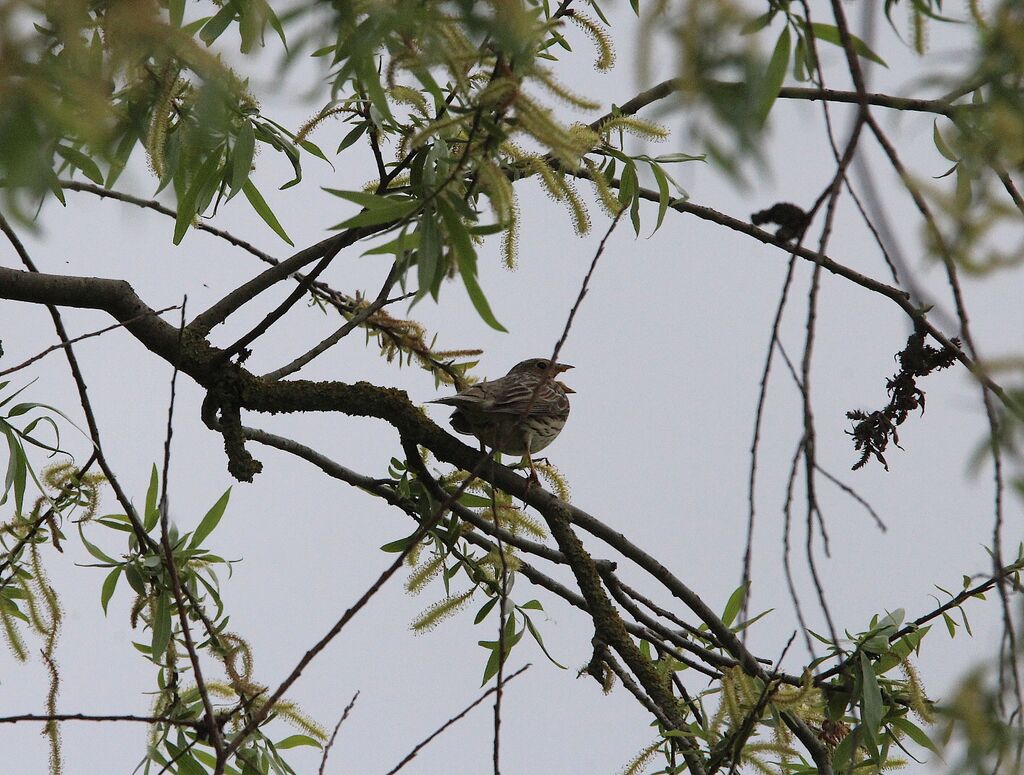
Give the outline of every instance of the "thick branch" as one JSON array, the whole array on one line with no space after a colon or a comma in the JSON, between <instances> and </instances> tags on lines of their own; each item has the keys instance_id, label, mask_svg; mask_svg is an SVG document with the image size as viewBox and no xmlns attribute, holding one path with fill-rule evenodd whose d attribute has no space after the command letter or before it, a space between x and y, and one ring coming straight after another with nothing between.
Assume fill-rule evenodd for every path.
<instances>
[{"instance_id":1,"label":"thick branch","mask_svg":"<svg viewBox=\"0 0 1024 775\"><path fill-rule=\"evenodd\" d=\"M0 267L0 297L12 300L105 311L121 323L137 339L150 350L173 365L178 358L178 329L160 318L157 312L142 302L129 283L120 280L56 275L29 272Z\"/></svg>"}]
</instances>

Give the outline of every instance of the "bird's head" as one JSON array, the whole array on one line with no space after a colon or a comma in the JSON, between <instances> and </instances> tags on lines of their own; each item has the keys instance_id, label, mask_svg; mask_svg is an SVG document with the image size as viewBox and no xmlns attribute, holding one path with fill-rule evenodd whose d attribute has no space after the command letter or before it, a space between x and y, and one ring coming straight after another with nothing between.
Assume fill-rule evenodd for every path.
<instances>
[{"instance_id":1,"label":"bird's head","mask_svg":"<svg viewBox=\"0 0 1024 775\"><path fill-rule=\"evenodd\" d=\"M533 358L521 362L510 370L509 374L530 374L551 379L564 372L574 368L572 365L560 363L552 363L550 359L544 358ZM554 381L567 393L574 393L574 391L559 380Z\"/></svg>"}]
</instances>

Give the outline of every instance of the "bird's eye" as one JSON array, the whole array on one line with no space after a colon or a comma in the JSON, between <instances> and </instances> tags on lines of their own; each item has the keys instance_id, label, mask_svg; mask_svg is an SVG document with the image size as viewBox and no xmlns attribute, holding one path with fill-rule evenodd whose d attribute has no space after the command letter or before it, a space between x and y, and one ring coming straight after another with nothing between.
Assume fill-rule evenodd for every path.
<instances>
[{"instance_id":1,"label":"bird's eye","mask_svg":"<svg viewBox=\"0 0 1024 775\"><path fill-rule=\"evenodd\" d=\"M538 369L545 370L549 367L548 366L547 362L543 361L538 361L536 365Z\"/></svg>"}]
</instances>

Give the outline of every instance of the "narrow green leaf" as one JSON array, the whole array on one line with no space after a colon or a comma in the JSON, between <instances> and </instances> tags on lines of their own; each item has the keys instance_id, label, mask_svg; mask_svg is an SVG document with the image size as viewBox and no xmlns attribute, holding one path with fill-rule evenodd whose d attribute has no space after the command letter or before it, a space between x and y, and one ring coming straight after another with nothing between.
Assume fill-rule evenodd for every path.
<instances>
[{"instance_id":1,"label":"narrow green leaf","mask_svg":"<svg viewBox=\"0 0 1024 775\"><path fill-rule=\"evenodd\" d=\"M346 200L351 201L369 210L392 207L396 204L407 204L412 200L404 199L397 199L393 197L384 196L363 191L352 191L323 187L323 190L333 195Z\"/></svg>"},{"instance_id":2,"label":"narrow green leaf","mask_svg":"<svg viewBox=\"0 0 1024 775\"><path fill-rule=\"evenodd\" d=\"M212 773L216 768L217 762L216 756L198 748L192 748L192 755L201 763L207 766ZM240 771L228 765L223 765L223 769L224 775L241 775Z\"/></svg>"},{"instance_id":3,"label":"narrow green leaf","mask_svg":"<svg viewBox=\"0 0 1024 775\"><path fill-rule=\"evenodd\" d=\"M938 118L933 121L933 140L936 148L943 157L950 161L958 162L959 158L955 155L946 142L938 126Z\"/></svg>"},{"instance_id":4,"label":"narrow green leaf","mask_svg":"<svg viewBox=\"0 0 1024 775\"><path fill-rule=\"evenodd\" d=\"M842 47L839 31L836 26L817 22L811 25L816 39L821 40ZM851 34L850 39L855 52L860 56L866 58L879 64L884 67L888 67L887 63L870 49L861 39Z\"/></svg>"},{"instance_id":5,"label":"narrow green leaf","mask_svg":"<svg viewBox=\"0 0 1024 775\"><path fill-rule=\"evenodd\" d=\"M539 632L529 617L524 617L526 625L534 639L540 647L542 651L551 663L562 669L567 669L567 667L563 665L553 658L547 649Z\"/></svg>"},{"instance_id":6,"label":"narrow green leaf","mask_svg":"<svg viewBox=\"0 0 1024 775\"><path fill-rule=\"evenodd\" d=\"M59 179L53 169L47 167L43 169L43 173L46 178L47 185L61 205L66 207L66 200Z\"/></svg>"},{"instance_id":7,"label":"narrow green leaf","mask_svg":"<svg viewBox=\"0 0 1024 775\"><path fill-rule=\"evenodd\" d=\"M809 77L807 63L807 47L803 35L798 34L796 44L793 60L793 75L796 80L800 82L806 81Z\"/></svg>"},{"instance_id":8,"label":"narrow green leaf","mask_svg":"<svg viewBox=\"0 0 1024 775\"><path fill-rule=\"evenodd\" d=\"M278 35L286 52L288 51L288 46L284 30L281 21L267 0L261 0L261 4L263 8L267 20L270 25Z\"/></svg>"},{"instance_id":9,"label":"narrow green leaf","mask_svg":"<svg viewBox=\"0 0 1024 775\"><path fill-rule=\"evenodd\" d=\"M241 189L250 174L255 150L255 132L249 120L244 120L232 150L231 161L231 179L228 199L233 198Z\"/></svg>"},{"instance_id":10,"label":"narrow green leaf","mask_svg":"<svg viewBox=\"0 0 1024 775\"><path fill-rule=\"evenodd\" d=\"M23 613L13 601L4 596L0 596L0 611L27 623L31 623L31 621L26 614Z\"/></svg>"},{"instance_id":11,"label":"narrow green leaf","mask_svg":"<svg viewBox=\"0 0 1024 775\"><path fill-rule=\"evenodd\" d=\"M753 18L742 26L740 31L741 35L747 35L758 32L769 25L778 11L774 7L760 16Z\"/></svg>"},{"instance_id":12,"label":"narrow green leaf","mask_svg":"<svg viewBox=\"0 0 1024 775\"><path fill-rule=\"evenodd\" d=\"M390 542L380 547L381 551L389 553L400 553L410 546L412 542L412 535L395 541Z\"/></svg>"},{"instance_id":13,"label":"narrow green leaf","mask_svg":"<svg viewBox=\"0 0 1024 775\"><path fill-rule=\"evenodd\" d=\"M198 213L200 200L214 188L219 185L221 160L223 156L223 149L218 149L209 156L196 173L190 183L186 193L178 200L173 241L175 245L179 244Z\"/></svg>"},{"instance_id":14,"label":"narrow green leaf","mask_svg":"<svg viewBox=\"0 0 1024 775\"><path fill-rule=\"evenodd\" d=\"M419 205L415 200L407 200L370 210L365 210L353 217L331 227L332 230L346 229L367 226L374 226L394 222L398 222L415 211Z\"/></svg>"},{"instance_id":15,"label":"narrow green leaf","mask_svg":"<svg viewBox=\"0 0 1024 775\"><path fill-rule=\"evenodd\" d=\"M4 422L0 427L7 439L10 458L7 471L4 494L4 502L13 487L15 498L16 514L23 514L24 493L26 487L27 467L27 462L24 449L12 428Z\"/></svg>"},{"instance_id":16,"label":"narrow green leaf","mask_svg":"<svg viewBox=\"0 0 1024 775\"><path fill-rule=\"evenodd\" d=\"M240 15L238 21L238 29L241 39L240 52L244 54L252 52L255 47L263 43L263 33L262 16L258 10L258 0L250 0L244 4L238 4Z\"/></svg>"},{"instance_id":17,"label":"narrow green leaf","mask_svg":"<svg viewBox=\"0 0 1024 775\"><path fill-rule=\"evenodd\" d=\"M634 198L637 191L638 182L635 164L631 159L626 159L621 177L618 199L625 206L629 205Z\"/></svg>"},{"instance_id":18,"label":"narrow green leaf","mask_svg":"<svg viewBox=\"0 0 1024 775\"><path fill-rule=\"evenodd\" d=\"M125 567L125 578L129 585L137 594L142 595L148 594L146 588L143 576L138 569L133 565L129 565Z\"/></svg>"},{"instance_id":19,"label":"narrow green leaf","mask_svg":"<svg viewBox=\"0 0 1024 775\"><path fill-rule=\"evenodd\" d=\"M849 766L853 761L853 757L856 753L861 736L861 727L858 726L837 745L832 757L832 764L835 772L847 772L851 769Z\"/></svg>"},{"instance_id":20,"label":"narrow green leaf","mask_svg":"<svg viewBox=\"0 0 1024 775\"><path fill-rule=\"evenodd\" d=\"M224 513L231 493L230 486L207 513L202 520L194 533L189 546L190 549L194 549L202 544L206 537L215 529Z\"/></svg>"},{"instance_id":21,"label":"narrow green leaf","mask_svg":"<svg viewBox=\"0 0 1024 775\"><path fill-rule=\"evenodd\" d=\"M79 527L80 539L90 555L104 563L108 563L113 565L117 565L118 561L106 555L103 551L86 539L83 532L82 533L81 523L79 523Z\"/></svg>"},{"instance_id":22,"label":"narrow green leaf","mask_svg":"<svg viewBox=\"0 0 1024 775\"><path fill-rule=\"evenodd\" d=\"M172 25L176 27L180 27L183 20L185 4L185 0L169 0L168 4L169 18Z\"/></svg>"},{"instance_id":23,"label":"narrow green leaf","mask_svg":"<svg viewBox=\"0 0 1024 775\"><path fill-rule=\"evenodd\" d=\"M475 276L470 273L459 271L472 302L481 318L492 328L501 332L507 332L507 329L502 326L496 319L482 290L479 285Z\"/></svg>"},{"instance_id":24,"label":"narrow green leaf","mask_svg":"<svg viewBox=\"0 0 1024 775\"><path fill-rule=\"evenodd\" d=\"M99 168L94 161L85 154L78 150L63 144L58 144L56 148L57 152L74 167L78 169L88 178L98 185L104 185L104 178Z\"/></svg>"},{"instance_id":25,"label":"narrow green leaf","mask_svg":"<svg viewBox=\"0 0 1024 775\"><path fill-rule=\"evenodd\" d=\"M727 602L722 617L722 622L729 627L741 609L746 595L748 585L744 583L734 590Z\"/></svg>"},{"instance_id":26,"label":"narrow green leaf","mask_svg":"<svg viewBox=\"0 0 1024 775\"><path fill-rule=\"evenodd\" d=\"M912 722L909 718L903 717L898 717L891 720L892 725L902 731L918 745L938 755L940 754L938 748L925 731Z\"/></svg>"},{"instance_id":27,"label":"narrow green leaf","mask_svg":"<svg viewBox=\"0 0 1024 775\"><path fill-rule=\"evenodd\" d=\"M369 125L368 123L361 123L345 135L337 149L335 154L339 154L344 150L356 142L368 129Z\"/></svg>"},{"instance_id":28,"label":"narrow green leaf","mask_svg":"<svg viewBox=\"0 0 1024 775\"><path fill-rule=\"evenodd\" d=\"M478 495L471 493L464 493L458 498L458 503L469 508L490 508L493 500L489 497Z\"/></svg>"},{"instance_id":29,"label":"narrow green leaf","mask_svg":"<svg viewBox=\"0 0 1024 775\"><path fill-rule=\"evenodd\" d=\"M233 3L228 3L214 16L205 24L199 34L200 38L208 47L222 34L234 19L235 15L235 9Z\"/></svg>"},{"instance_id":30,"label":"narrow green leaf","mask_svg":"<svg viewBox=\"0 0 1024 775\"><path fill-rule=\"evenodd\" d=\"M123 171L132 152L138 140L138 135L130 128L121 139L115 149L105 181L104 185L108 188L112 188Z\"/></svg>"},{"instance_id":31,"label":"narrow green leaf","mask_svg":"<svg viewBox=\"0 0 1024 775\"><path fill-rule=\"evenodd\" d=\"M791 39L790 30L787 24L783 29L777 41L772 55L768 64L763 82L763 90L757 116L759 124L763 124L766 120L783 84L789 63L791 48Z\"/></svg>"},{"instance_id":32,"label":"narrow green leaf","mask_svg":"<svg viewBox=\"0 0 1024 775\"><path fill-rule=\"evenodd\" d=\"M447 199L441 198L437 202L439 211L443 219L448 240L456 256L460 272L466 269L475 275L476 271L477 254L466 225L460 218Z\"/></svg>"},{"instance_id":33,"label":"narrow green leaf","mask_svg":"<svg viewBox=\"0 0 1024 775\"><path fill-rule=\"evenodd\" d=\"M363 256L372 255L390 255L401 256L406 253L416 249L420 243L420 236L418 232L402 233L396 238L366 251L362 253Z\"/></svg>"},{"instance_id":34,"label":"narrow green leaf","mask_svg":"<svg viewBox=\"0 0 1024 775\"><path fill-rule=\"evenodd\" d=\"M380 77L376 68L376 56L352 56L350 61L373 106L388 120L394 120L386 95L380 82Z\"/></svg>"},{"instance_id":35,"label":"narrow green leaf","mask_svg":"<svg viewBox=\"0 0 1024 775\"><path fill-rule=\"evenodd\" d=\"M177 775L208 775L207 771L196 761L188 750L183 746L176 746L168 740L164 740L164 745L170 753L174 762L174 767L173 772Z\"/></svg>"},{"instance_id":36,"label":"narrow green leaf","mask_svg":"<svg viewBox=\"0 0 1024 775\"><path fill-rule=\"evenodd\" d=\"M507 227L499 223L493 224L485 224L474 226L469 229L470 233L475 236L489 236L501 233L505 231Z\"/></svg>"},{"instance_id":37,"label":"narrow green leaf","mask_svg":"<svg viewBox=\"0 0 1024 775\"><path fill-rule=\"evenodd\" d=\"M247 180L243 186L243 192L254 209L267 224L286 242L290 245L294 246L293 242L287 234L270 208L267 204L265 200L251 180Z\"/></svg>"},{"instance_id":38,"label":"narrow green leaf","mask_svg":"<svg viewBox=\"0 0 1024 775\"><path fill-rule=\"evenodd\" d=\"M123 568L119 566L115 568L108 574L103 583L101 593L101 603L105 616L107 613L108 604L115 590Z\"/></svg>"},{"instance_id":39,"label":"narrow green leaf","mask_svg":"<svg viewBox=\"0 0 1024 775\"><path fill-rule=\"evenodd\" d=\"M670 194L668 180L664 172L657 163L649 162L649 165L658 185L659 195L659 205L657 221L652 234L658 230L662 224L668 208L670 200Z\"/></svg>"},{"instance_id":40,"label":"narrow green leaf","mask_svg":"<svg viewBox=\"0 0 1024 775\"><path fill-rule=\"evenodd\" d=\"M481 686L485 685L493 676L497 674L499 663L499 650L496 644L491 649L489 657L484 670Z\"/></svg>"},{"instance_id":41,"label":"narrow green leaf","mask_svg":"<svg viewBox=\"0 0 1024 775\"><path fill-rule=\"evenodd\" d=\"M678 152L680 153L662 154L654 157L654 161L661 163L680 163L694 161L699 161L704 162L707 158L707 154L701 154L697 155Z\"/></svg>"},{"instance_id":42,"label":"narrow green leaf","mask_svg":"<svg viewBox=\"0 0 1024 775\"><path fill-rule=\"evenodd\" d=\"M860 670L862 678L862 695L861 700L862 720L868 739L877 744L879 731L883 714L883 706L881 693L875 672L867 655L861 650L860 655Z\"/></svg>"},{"instance_id":43,"label":"narrow green leaf","mask_svg":"<svg viewBox=\"0 0 1024 775\"><path fill-rule=\"evenodd\" d=\"M143 525L146 532L151 531L156 525L159 519L159 513L157 507L157 502L159 482L156 465L153 463L150 481L146 496L145 508Z\"/></svg>"},{"instance_id":44,"label":"narrow green leaf","mask_svg":"<svg viewBox=\"0 0 1024 775\"><path fill-rule=\"evenodd\" d=\"M320 749L323 748L322 744L315 739L309 736L301 734L294 734L274 744L277 749L288 749L301 746L308 746Z\"/></svg>"},{"instance_id":45,"label":"narrow green leaf","mask_svg":"<svg viewBox=\"0 0 1024 775\"><path fill-rule=\"evenodd\" d=\"M774 611L774 608L770 608L740 623L738 623L734 629L735 632L740 632L750 627L751 626L763 617Z\"/></svg>"},{"instance_id":46,"label":"narrow green leaf","mask_svg":"<svg viewBox=\"0 0 1024 775\"><path fill-rule=\"evenodd\" d=\"M151 652L154 660L161 659L170 641L171 633L171 621L170 596L167 591L162 591L157 598L152 625L152 635Z\"/></svg>"},{"instance_id":47,"label":"narrow green leaf","mask_svg":"<svg viewBox=\"0 0 1024 775\"><path fill-rule=\"evenodd\" d=\"M206 16L204 17L200 17L182 27L182 32L188 37L194 37L201 28L208 22L211 17Z\"/></svg>"},{"instance_id":48,"label":"narrow green leaf","mask_svg":"<svg viewBox=\"0 0 1024 775\"><path fill-rule=\"evenodd\" d=\"M418 288L417 301L429 292L433 292L436 300L439 285L444 273L444 268L442 262L440 228L436 219L436 215L433 205L427 205L420 216L419 223L420 246L416 254L417 278Z\"/></svg>"},{"instance_id":49,"label":"narrow green leaf","mask_svg":"<svg viewBox=\"0 0 1024 775\"><path fill-rule=\"evenodd\" d=\"M317 157L326 162L334 169L334 166L319 147L319 146L309 140L304 139L297 144L309 153Z\"/></svg>"},{"instance_id":50,"label":"narrow green leaf","mask_svg":"<svg viewBox=\"0 0 1024 775\"><path fill-rule=\"evenodd\" d=\"M474 620L474 624L478 624L484 621L499 599L498 597L494 597L485 602L481 607L477 613Z\"/></svg>"}]
</instances>

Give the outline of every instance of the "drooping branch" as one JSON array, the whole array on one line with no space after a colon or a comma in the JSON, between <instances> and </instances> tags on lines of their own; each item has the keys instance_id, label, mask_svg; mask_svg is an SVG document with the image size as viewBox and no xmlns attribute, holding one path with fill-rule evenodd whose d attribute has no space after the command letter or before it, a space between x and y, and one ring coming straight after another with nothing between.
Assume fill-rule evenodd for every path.
<instances>
[{"instance_id":1,"label":"drooping branch","mask_svg":"<svg viewBox=\"0 0 1024 775\"><path fill-rule=\"evenodd\" d=\"M912 321L918 322L929 335L971 372L974 377L1017 417L1024 420L1024 408L997 383L991 377L987 370L928 320L925 311L915 307L907 292L872 278L836 261L828 256L823 256L807 248L792 246L769 232L708 207L685 201L676 200L668 204L670 208L737 231L765 244L772 245L812 263L820 263L822 269L851 282L867 290L889 299L900 307ZM659 192L641 187L638 191L639 197L648 201L660 202ZM577 178L587 179L591 177L587 169L571 172ZM620 183L617 179L609 182L613 187L619 187Z\"/></svg>"},{"instance_id":2,"label":"drooping branch","mask_svg":"<svg viewBox=\"0 0 1024 775\"><path fill-rule=\"evenodd\" d=\"M972 109L971 105L956 105L949 98L927 99L917 99L879 93L867 93L863 96L868 104L895 110L930 113L952 117L957 110ZM822 101L835 103L860 104L861 98L857 92L822 88L792 87L783 86L777 97L784 99L807 101ZM678 79L667 79L623 102L614 115L631 115L654 103L672 96L682 89L682 82ZM594 131L614 116L610 111L589 125ZM720 82L720 87L729 85Z\"/></svg>"},{"instance_id":3,"label":"drooping branch","mask_svg":"<svg viewBox=\"0 0 1024 775\"><path fill-rule=\"evenodd\" d=\"M319 280L312 279L302 272L293 272L290 276L298 283L307 283L311 295L335 309L344 316L350 318L348 322L362 325L380 335L393 346L413 354L425 365L435 372L443 373L457 386L462 375L432 349L419 334L413 340L401 335L403 321L374 315L372 311L363 319L355 321L366 313L367 309L358 296L354 297L342 292ZM159 213L172 219L176 218L176 212L156 201L139 198L126 193L83 181L61 180L61 186L66 190L90 193L104 199L122 202ZM278 266L282 261L228 231L214 227L201 220L192 227L212 235L242 249L270 266ZM469 355L480 353L474 350L459 350Z\"/></svg>"}]
</instances>

